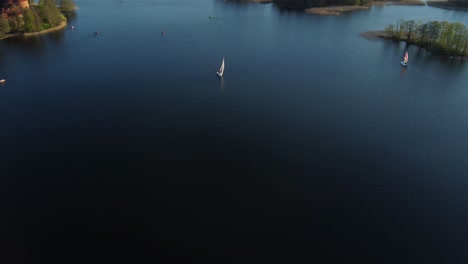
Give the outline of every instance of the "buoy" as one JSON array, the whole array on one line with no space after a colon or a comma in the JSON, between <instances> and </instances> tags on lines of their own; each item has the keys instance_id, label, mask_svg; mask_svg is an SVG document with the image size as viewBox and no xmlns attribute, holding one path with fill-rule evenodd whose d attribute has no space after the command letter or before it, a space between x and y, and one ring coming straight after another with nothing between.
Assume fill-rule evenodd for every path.
<instances>
[{"instance_id":1,"label":"buoy","mask_svg":"<svg viewBox=\"0 0 468 264\"><path fill-rule=\"evenodd\" d=\"M71 28L73 31L74 27L75 26L70 26L70 30Z\"/></svg>"},{"instance_id":2,"label":"buoy","mask_svg":"<svg viewBox=\"0 0 468 264\"><path fill-rule=\"evenodd\" d=\"M5 79L1 79L0 82L2 84L6 82L6 80Z\"/></svg>"}]
</instances>

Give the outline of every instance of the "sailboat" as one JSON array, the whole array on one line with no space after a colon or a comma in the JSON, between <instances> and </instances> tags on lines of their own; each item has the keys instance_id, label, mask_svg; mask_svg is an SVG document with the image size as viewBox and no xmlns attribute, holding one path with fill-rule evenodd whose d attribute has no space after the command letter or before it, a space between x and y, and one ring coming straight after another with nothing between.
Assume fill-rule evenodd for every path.
<instances>
[{"instance_id":1,"label":"sailboat","mask_svg":"<svg viewBox=\"0 0 468 264\"><path fill-rule=\"evenodd\" d=\"M225 62L224 61L224 56L222 62L220 69L215 73L220 77L222 77L224 73Z\"/></svg>"},{"instance_id":2,"label":"sailboat","mask_svg":"<svg viewBox=\"0 0 468 264\"><path fill-rule=\"evenodd\" d=\"M400 62L401 65L405 67L409 66L408 65L408 52L406 52L404 57L403 61Z\"/></svg>"}]
</instances>

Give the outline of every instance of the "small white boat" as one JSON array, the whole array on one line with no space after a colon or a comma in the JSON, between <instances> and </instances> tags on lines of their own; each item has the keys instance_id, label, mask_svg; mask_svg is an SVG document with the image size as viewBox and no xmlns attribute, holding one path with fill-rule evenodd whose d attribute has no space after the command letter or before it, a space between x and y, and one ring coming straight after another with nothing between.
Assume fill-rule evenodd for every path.
<instances>
[{"instance_id":1,"label":"small white boat","mask_svg":"<svg viewBox=\"0 0 468 264\"><path fill-rule=\"evenodd\" d=\"M215 73L220 77L222 77L224 73L225 64L224 60L224 56L222 62L220 69Z\"/></svg>"},{"instance_id":2,"label":"small white boat","mask_svg":"<svg viewBox=\"0 0 468 264\"><path fill-rule=\"evenodd\" d=\"M406 52L404 57L403 61L400 62L401 65L405 67L409 66L408 65L408 52Z\"/></svg>"},{"instance_id":3,"label":"small white boat","mask_svg":"<svg viewBox=\"0 0 468 264\"><path fill-rule=\"evenodd\" d=\"M1 79L0 82L2 84L6 82L6 80L5 79Z\"/></svg>"}]
</instances>

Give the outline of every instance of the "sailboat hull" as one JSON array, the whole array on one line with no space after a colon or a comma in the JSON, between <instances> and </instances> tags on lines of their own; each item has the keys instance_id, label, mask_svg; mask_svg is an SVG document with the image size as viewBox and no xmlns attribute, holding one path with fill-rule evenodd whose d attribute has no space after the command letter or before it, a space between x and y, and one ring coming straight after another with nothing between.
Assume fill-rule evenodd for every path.
<instances>
[{"instance_id":1,"label":"sailboat hull","mask_svg":"<svg viewBox=\"0 0 468 264\"><path fill-rule=\"evenodd\" d=\"M406 67L409 65L403 61L401 61L400 64L405 67Z\"/></svg>"},{"instance_id":2,"label":"sailboat hull","mask_svg":"<svg viewBox=\"0 0 468 264\"><path fill-rule=\"evenodd\" d=\"M216 72L216 73L221 79L222 75L220 72Z\"/></svg>"}]
</instances>

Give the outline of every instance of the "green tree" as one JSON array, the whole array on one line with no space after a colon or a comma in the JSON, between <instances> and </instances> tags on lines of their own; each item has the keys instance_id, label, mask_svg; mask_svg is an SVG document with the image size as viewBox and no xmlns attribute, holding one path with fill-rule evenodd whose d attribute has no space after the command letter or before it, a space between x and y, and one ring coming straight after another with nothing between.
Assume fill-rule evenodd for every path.
<instances>
[{"instance_id":1,"label":"green tree","mask_svg":"<svg viewBox=\"0 0 468 264\"><path fill-rule=\"evenodd\" d=\"M67 12L71 12L75 9L75 5L74 0L59 0L59 7L61 11L67 13Z\"/></svg>"},{"instance_id":2,"label":"green tree","mask_svg":"<svg viewBox=\"0 0 468 264\"><path fill-rule=\"evenodd\" d=\"M0 16L0 35L1 37L5 36L6 33L10 32L11 28L9 22L2 16Z\"/></svg>"},{"instance_id":3,"label":"green tree","mask_svg":"<svg viewBox=\"0 0 468 264\"><path fill-rule=\"evenodd\" d=\"M40 19L37 13L34 9L27 9L23 11L23 14L24 28L26 32L32 32L39 31L41 28L41 24Z\"/></svg>"},{"instance_id":4,"label":"green tree","mask_svg":"<svg viewBox=\"0 0 468 264\"><path fill-rule=\"evenodd\" d=\"M52 27L59 25L64 19L62 14L58 8L54 0L39 0L38 5L39 13L43 23L49 24Z\"/></svg>"},{"instance_id":5,"label":"green tree","mask_svg":"<svg viewBox=\"0 0 468 264\"><path fill-rule=\"evenodd\" d=\"M385 31L388 37L395 37L395 26L393 25L388 25L385 29Z\"/></svg>"},{"instance_id":6,"label":"green tree","mask_svg":"<svg viewBox=\"0 0 468 264\"><path fill-rule=\"evenodd\" d=\"M19 26L16 19L9 19L8 22L10 28L10 32L14 32L19 31Z\"/></svg>"},{"instance_id":7,"label":"green tree","mask_svg":"<svg viewBox=\"0 0 468 264\"><path fill-rule=\"evenodd\" d=\"M403 34L405 35L407 43L408 42L410 42L415 30L416 24L417 23L413 20L409 20L411 21L407 21L401 24L401 26L403 29Z\"/></svg>"},{"instance_id":8,"label":"green tree","mask_svg":"<svg viewBox=\"0 0 468 264\"><path fill-rule=\"evenodd\" d=\"M459 50L462 43L464 30L465 30L465 26L462 24L457 22L453 24L453 29L454 33L452 48L456 51L458 51Z\"/></svg>"},{"instance_id":9,"label":"green tree","mask_svg":"<svg viewBox=\"0 0 468 264\"><path fill-rule=\"evenodd\" d=\"M464 25L460 23L455 23L432 21L426 23L400 20L394 25L388 25L385 29L387 35L397 40L400 40L415 44L419 46L427 48L433 52L438 52L450 55L461 56L467 55L468 49L468 28Z\"/></svg>"}]
</instances>

